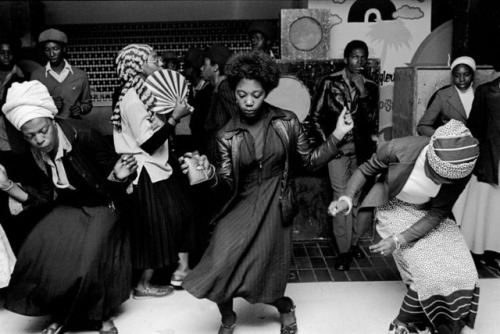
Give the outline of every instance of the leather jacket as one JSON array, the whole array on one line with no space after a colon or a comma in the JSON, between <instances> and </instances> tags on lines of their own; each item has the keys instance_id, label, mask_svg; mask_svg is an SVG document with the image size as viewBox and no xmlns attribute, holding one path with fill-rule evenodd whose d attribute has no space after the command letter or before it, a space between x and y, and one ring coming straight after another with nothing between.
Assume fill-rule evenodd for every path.
<instances>
[{"instance_id":1,"label":"leather jacket","mask_svg":"<svg viewBox=\"0 0 500 334\"><path fill-rule=\"evenodd\" d=\"M281 194L287 185L293 170L293 165L300 164L307 169L312 170L316 170L326 164L338 154L337 143L340 141L332 134L322 144L315 148L312 147L297 117L293 112L280 109L265 103L261 108L267 108L269 113L271 113L271 124L284 144L286 156L285 166L281 183ZM239 183L239 169L234 167L239 166L240 158L239 147L244 137L243 130L239 127L240 121L239 114L228 122L219 133L217 137L219 153L213 188L219 193L226 197L230 194L230 198L219 213L214 219L221 215L230 205L236 196Z\"/></svg>"},{"instance_id":2,"label":"leather jacket","mask_svg":"<svg viewBox=\"0 0 500 334\"><path fill-rule=\"evenodd\" d=\"M372 136L378 134L378 96L379 98L378 86L372 81L365 79L365 85L367 93L366 97L361 98L357 92L352 94L349 86L344 78L343 71L323 77L318 85L312 100L309 114L304 122L304 126L312 142L317 143L322 142L334 131L337 120L345 105L351 113L354 121L354 127L351 133L347 134L339 144L340 154L353 155L352 148L342 148L347 142L354 142L355 147L354 150L359 164L365 161L376 151L376 143L372 140Z\"/></svg>"}]
</instances>

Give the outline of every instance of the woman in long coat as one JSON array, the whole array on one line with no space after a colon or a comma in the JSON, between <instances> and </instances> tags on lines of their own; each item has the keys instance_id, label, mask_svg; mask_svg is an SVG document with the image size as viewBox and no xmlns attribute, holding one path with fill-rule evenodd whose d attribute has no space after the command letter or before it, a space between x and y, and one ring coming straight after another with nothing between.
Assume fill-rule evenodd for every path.
<instances>
[{"instance_id":1,"label":"woman in long coat","mask_svg":"<svg viewBox=\"0 0 500 334\"><path fill-rule=\"evenodd\" d=\"M313 169L324 165L338 153L337 144L352 127L352 119L344 113L339 119L336 130L317 148L313 150L296 116L291 112L277 108L264 102L268 93L277 86L279 75L277 65L268 55L261 52L254 51L235 55L228 62L226 70L230 84L235 91L239 111L218 134L218 159L215 167L208 162L205 156L199 157L199 164L209 173L211 185L218 195L230 198L212 222L216 225L208 248L199 264L186 278L183 287L197 298L206 298L216 303L222 316L222 323L218 333L226 334L233 332L236 322L236 315L233 310L233 298L241 297L252 303L267 303L276 307L281 314L281 333L298 333L293 301L285 293L291 257L293 216L287 208L290 201L293 166L300 165ZM187 173L187 164L182 164Z\"/></svg>"}]
</instances>

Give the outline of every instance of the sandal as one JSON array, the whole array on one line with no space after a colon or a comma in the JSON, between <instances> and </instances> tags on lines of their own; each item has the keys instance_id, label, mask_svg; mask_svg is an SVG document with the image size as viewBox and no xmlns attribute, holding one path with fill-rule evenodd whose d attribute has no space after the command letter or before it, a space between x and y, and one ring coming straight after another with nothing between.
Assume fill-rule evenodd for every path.
<instances>
[{"instance_id":1,"label":"sandal","mask_svg":"<svg viewBox=\"0 0 500 334\"><path fill-rule=\"evenodd\" d=\"M103 329L104 327L104 323L103 321L102 326L100 330L99 329L99 334L118 334L118 330L113 321L114 320L109 320L109 325L110 325L109 329Z\"/></svg>"},{"instance_id":2,"label":"sandal","mask_svg":"<svg viewBox=\"0 0 500 334\"><path fill-rule=\"evenodd\" d=\"M63 329L63 325L57 323L53 323L43 330L41 334L60 334L64 333Z\"/></svg>"},{"instance_id":3,"label":"sandal","mask_svg":"<svg viewBox=\"0 0 500 334\"><path fill-rule=\"evenodd\" d=\"M297 320L295 314L295 304L290 311L286 313L280 313L281 326L280 331L281 334L297 334L298 332ZM285 315L293 318L293 323L289 324L288 325L284 324L284 319Z\"/></svg>"},{"instance_id":4,"label":"sandal","mask_svg":"<svg viewBox=\"0 0 500 334\"><path fill-rule=\"evenodd\" d=\"M189 270L187 273L182 275L174 273L172 276L170 284L174 286L175 287L181 287L184 280L189 272Z\"/></svg>"},{"instance_id":5,"label":"sandal","mask_svg":"<svg viewBox=\"0 0 500 334\"><path fill-rule=\"evenodd\" d=\"M171 286L166 286L165 288L149 287L143 288L145 289L140 289L134 288L133 297L135 299L146 299L164 297L169 295L173 293L175 289Z\"/></svg>"},{"instance_id":6,"label":"sandal","mask_svg":"<svg viewBox=\"0 0 500 334\"><path fill-rule=\"evenodd\" d=\"M221 324L221 325L219 329L218 334L233 334L234 330L236 326L236 323L234 323L234 324L230 326L225 326L227 325Z\"/></svg>"},{"instance_id":7,"label":"sandal","mask_svg":"<svg viewBox=\"0 0 500 334\"><path fill-rule=\"evenodd\" d=\"M219 329L218 334L233 334L234 330L236 326L237 317L235 317L235 320L233 324L231 325L225 325L225 324L221 322L221 325Z\"/></svg>"},{"instance_id":8,"label":"sandal","mask_svg":"<svg viewBox=\"0 0 500 334\"><path fill-rule=\"evenodd\" d=\"M101 329L99 330L99 334L118 334L118 330L117 327L114 326L112 327L107 330Z\"/></svg>"}]
</instances>

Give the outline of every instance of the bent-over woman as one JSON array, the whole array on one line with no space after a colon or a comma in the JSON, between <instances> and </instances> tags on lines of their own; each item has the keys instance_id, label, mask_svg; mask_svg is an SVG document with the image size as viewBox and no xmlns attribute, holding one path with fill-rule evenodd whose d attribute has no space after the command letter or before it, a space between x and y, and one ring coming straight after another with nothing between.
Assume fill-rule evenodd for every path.
<instances>
[{"instance_id":1,"label":"bent-over woman","mask_svg":"<svg viewBox=\"0 0 500 334\"><path fill-rule=\"evenodd\" d=\"M330 204L329 213L333 215L350 210L353 196L369 178L380 175L378 181L372 188L361 206L376 207L376 228L383 240L370 247L371 252L384 256L392 254L402 278L408 289L398 316L390 325L389 333L432 333L435 328L439 334L458 334L466 327L473 328L477 311L479 294L478 275L468 248L456 223L450 218L453 205L468 181L479 153L478 142L462 122L452 119L445 125L438 128L432 137L407 137L395 139L382 144L372 158L359 167L349 181L346 193L338 200Z\"/></svg>"},{"instance_id":2,"label":"bent-over woman","mask_svg":"<svg viewBox=\"0 0 500 334\"><path fill-rule=\"evenodd\" d=\"M131 271L127 229L120 208L127 184L126 179L138 168L134 156L118 156L100 133L77 120L54 119L57 109L45 86L36 80L20 84L16 83L9 89L6 103L2 109L8 120L20 131L31 146L31 155L39 169L43 172L34 185L22 187L10 180L5 169L0 167L0 188L28 208L51 202L52 208L37 224L21 246L6 296L5 307L9 310L20 314L33 316L52 315L51 324L41 333L46 334L62 333L75 324L90 320L95 323L101 334L118 334L117 329L110 318L115 310L129 297Z\"/></svg>"}]
</instances>

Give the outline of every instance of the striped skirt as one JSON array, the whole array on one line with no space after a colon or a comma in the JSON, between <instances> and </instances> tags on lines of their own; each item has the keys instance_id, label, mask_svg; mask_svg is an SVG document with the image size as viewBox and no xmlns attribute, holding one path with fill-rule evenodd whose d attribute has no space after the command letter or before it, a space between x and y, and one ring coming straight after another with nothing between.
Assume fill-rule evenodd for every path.
<instances>
[{"instance_id":1,"label":"striped skirt","mask_svg":"<svg viewBox=\"0 0 500 334\"><path fill-rule=\"evenodd\" d=\"M409 288L418 294L418 301L428 319L434 327L461 328L466 325L473 328L477 312L479 293L477 272L468 248L455 222L450 219L446 219L414 244L402 246L400 250L393 253L397 266L404 282ZM395 198L388 203L378 208L376 212L377 222L377 231L384 238L401 233L427 214L425 205L410 204Z\"/></svg>"}]
</instances>

